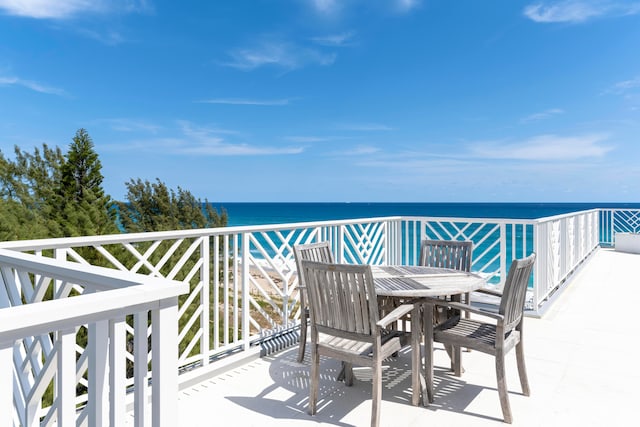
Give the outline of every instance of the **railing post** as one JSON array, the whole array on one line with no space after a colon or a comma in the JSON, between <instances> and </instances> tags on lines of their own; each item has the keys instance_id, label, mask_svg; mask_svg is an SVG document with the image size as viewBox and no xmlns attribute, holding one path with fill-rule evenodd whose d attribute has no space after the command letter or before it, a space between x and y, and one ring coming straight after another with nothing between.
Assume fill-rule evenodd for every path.
<instances>
[{"instance_id":1,"label":"railing post","mask_svg":"<svg viewBox=\"0 0 640 427\"><path fill-rule=\"evenodd\" d=\"M339 225L337 229L337 245L336 262L339 263L343 263L344 245L345 247L343 225Z\"/></svg>"},{"instance_id":2,"label":"railing post","mask_svg":"<svg viewBox=\"0 0 640 427\"><path fill-rule=\"evenodd\" d=\"M506 224L502 223L499 225L500 235L500 281L499 286L502 290L506 280L507 270L506 255L507 257L507 247ZM512 233L516 232L515 231L515 227L516 226L512 225Z\"/></svg>"},{"instance_id":3,"label":"railing post","mask_svg":"<svg viewBox=\"0 0 640 427\"><path fill-rule=\"evenodd\" d=\"M200 339L200 346L203 366L208 365L209 361L210 335L209 331L210 327L210 288L211 284L210 275L210 264L211 260L210 253L210 241L209 236L203 236L201 242L201 248L202 266L200 279L202 284L201 297L200 305L202 305L201 322L200 327L202 331L202 335Z\"/></svg>"},{"instance_id":4,"label":"railing post","mask_svg":"<svg viewBox=\"0 0 640 427\"><path fill-rule=\"evenodd\" d=\"M149 376L148 361L148 311L143 311L134 314L134 409L135 427L144 427L148 424L145 420L149 418L148 403L149 394L148 385ZM155 361L153 358L155 351L152 356L152 362L155 366ZM177 363L175 368L177 371Z\"/></svg>"},{"instance_id":5,"label":"railing post","mask_svg":"<svg viewBox=\"0 0 640 427\"><path fill-rule=\"evenodd\" d=\"M537 314L539 309L539 305L541 297L541 284L542 266L547 264L539 261L543 260L547 260L548 258L547 254L543 247L541 240L541 232L540 230L541 226L539 222L536 222L533 226L533 249L536 254L537 260L534 264L533 283L533 311Z\"/></svg>"},{"instance_id":6,"label":"railing post","mask_svg":"<svg viewBox=\"0 0 640 427\"><path fill-rule=\"evenodd\" d=\"M109 375L109 425L113 427L124 425L125 421L126 407L126 359L125 355L126 343L126 326L125 317L118 319L113 319L109 321L109 334L110 338L109 349L109 360L110 364Z\"/></svg>"},{"instance_id":7,"label":"railing post","mask_svg":"<svg viewBox=\"0 0 640 427\"><path fill-rule=\"evenodd\" d=\"M242 335L243 347L245 351L249 350L250 346L250 312L251 305L249 301L249 290L250 282L249 278L250 274L249 269L250 244L249 234L245 232L246 233L242 233L242 311Z\"/></svg>"},{"instance_id":8,"label":"railing post","mask_svg":"<svg viewBox=\"0 0 640 427\"><path fill-rule=\"evenodd\" d=\"M109 375L107 367L109 362L108 357L109 326L108 321L95 322L88 326L88 347L84 350L89 352L88 365L88 419L89 425L94 426L106 425L108 418L108 411L103 404L109 400L105 399L108 395L108 377Z\"/></svg>"},{"instance_id":9,"label":"railing post","mask_svg":"<svg viewBox=\"0 0 640 427\"><path fill-rule=\"evenodd\" d=\"M75 425L76 409L76 373L75 328L66 330L58 331L57 368L56 378L57 386L57 398L58 402L57 409L57 424L61 426L70 426ZM37 418L32 421L35 423Z\"/></svg>"},{"instance_id":10,"label":"railing post","mask_svg":"<svg viewBox=\"0 0 640 427\"><path fill-rule=\"evenodd\" d=\"M159 302L159 308L152 310L152 362L153 366L152 403L152 427L173 427L178 425L177 403L178 399L178 298L174 297Z\"/></svg>"},{"instance_id":11,"label":"railing post","mask_svg":"<svg viewBox=\"0 0 640 427\"><path fill-rule=\"evenodd\" d=\"M2 390L0 394L0 425L5 426L13 426L13 414L14 410L13 405L13 394L14 390L13 377L13 350L14 342L0 342L0 386Z\"/></svg>"}]
</instances>

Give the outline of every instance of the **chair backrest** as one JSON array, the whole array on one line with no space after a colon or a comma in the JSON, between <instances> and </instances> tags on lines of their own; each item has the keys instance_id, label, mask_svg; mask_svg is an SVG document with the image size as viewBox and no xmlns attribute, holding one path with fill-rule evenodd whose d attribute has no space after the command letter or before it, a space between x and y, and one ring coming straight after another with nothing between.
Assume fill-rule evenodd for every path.
<instances>
[{"instance_id":1,"label":"chair backrest","mask_svg":"<svg viewBox=\"0 0 640 427\"><path fill-rule=\"evenodd\" d=\"M316 331L346 338L368 340L376 331L376 324L379 319L375 288L370 265L361 265L322 263L302 260L301 265L302 275L306 284L309 302L312 331L315 326Z\"/></svg>"},{"instance_id":2,"label":"chair backrest","mask_svg":"<svg viewBox=\"0 0 640 427\"><path fill-rule=\"evenodd\" d=\"M303 275L301 273L301 261L303 260L327 263L334 263L335 261L328 241L324 241L316 243L296 245L294 247L294 254L298 276L300 286L305 286Z\"/></svg>"},{"instance_id":3,"label":"chair backrest","mask_svg":"<svg viewBox=\"0 0 640 427\"><path fill-rule=\"evenodd\" d=\"M533 253L526 258L513 260L508 273L505 283L500 304L499 313L505 316L504 324L505 332L514 328L519 324L522 319L526 296L529 280L535 260L537 254Z\"/></svg>"},{"instance_id":4,"label":"chair backrest","mask_svg":"<svg viewBox=\"0 0 640 427\"><path fill-rule=\"evenodd\" d=\"M454 269L464 271L471 271L473 241L435 240L424 239L421 244L420 256L419 261L419 265L424 266Z\"/></svg>"}]
</instances>

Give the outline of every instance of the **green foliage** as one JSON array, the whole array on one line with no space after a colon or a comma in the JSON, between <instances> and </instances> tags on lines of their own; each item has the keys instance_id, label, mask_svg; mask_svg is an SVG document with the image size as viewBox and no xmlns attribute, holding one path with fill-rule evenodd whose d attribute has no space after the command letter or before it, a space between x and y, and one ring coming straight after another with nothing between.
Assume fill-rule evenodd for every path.
<instances>
[{"instance_id":1,"label":"green foliage","mask_svg":"<svg viewBox=\"0 0 640 427\"><path fill-rule=\"evenodd\" d=\"M102 187L103 177L101 173L101 164L93 145L92 139L84 129L79 129L76 133L66 155L66 160L61 166L61 182L58 188L58 193L61 204L61 222L64 227L64 236L76 236L110 234L117 232L114 220L115 216L110 208L113 203Z\"/></svg>"},{"instance_id":2,"label":"green foliage","mask_svg":"<svg viewBox=\"0 0 640 427\"><path fill-rule=\"evenodd\" d=\"M15 161L9 161L0 151L0 240L6 240L29 239L51 237L58 237L63 235L62 228L58 217L59 213L60 201L57 191L61 175L61 167L65 160L59 148L51 149L44 143L41 150L35 147L33 154L23 152L19 147L15 147Z\"/></svg>"},{"instance_id":3,"label":"green foliage","mask_svg":"<svg viewBox=\"0 0 640 427\"><path fill-rule=\"evenodd\" d=\"M126 185L128 190L127 197L128 203L119 203L120 223L123 230L127 232L136 232L159 231L199 228L221 227L227 224L227 215L224 209L220 215L205 199L204 209L200 199L196 199L190 192L179 187L177 191L170 189L158 179L153 183L139 179L130 181Z\"/></svg>"}]
</instances>

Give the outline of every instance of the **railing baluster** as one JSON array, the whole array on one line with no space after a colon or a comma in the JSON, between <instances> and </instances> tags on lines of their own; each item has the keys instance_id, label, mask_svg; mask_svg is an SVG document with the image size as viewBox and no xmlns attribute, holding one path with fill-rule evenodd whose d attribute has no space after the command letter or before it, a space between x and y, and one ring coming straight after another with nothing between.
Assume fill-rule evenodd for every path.
<instances>
[{"instance_id":1,"label":"railing baluster","mask_svg":"<svg viewBox=\"0 0 640 427\"><path fill-rule=\"evenodd\" d=\"M176 297L167 300L161 301L158 308L151 311L153 332L152 337L153 380L152 387L152 427L174 427L179 425L176 408L176 404L178 396L178 377L176 369L178 362L178 299Z\"/></svg>"},{"instance_id":2,"label":"railing baluster","mask_svg":"<svg viewBox=\"0 0 640 427\"><path fill-rule=\"evenodd\" d=\"M134 393L134 407L135 427L144 427L148 424L147 420L151 414L148 412L148 396L149 398L148 382L150 373L148 367L148 338L147 334L148 326L148 311L143 311L134 314L134 382L135 386Z\"/></svg>"},{"instance_id":3,"label":"railing baluster","mask_svg":"<svg viewBox=\"0 0 640 427\"><path fill-rule=\"evenodd\" d=\"M61 426L70 426L75 425L76 405L75 399L76 397L76 373L75 328L58 331L57 371L56 375L57 391L57 399L58 403L57 410L57 424Z\"/></svg>"},{"instance_id":4,"label":"railing baluster","mask_svg":"<svg viewBox=\"0 0 640 427\"><path fill-rule=\"evenodd\" d=\"M106 425L108 418L108 408L104 407L103 403L108 395L108 369L109 321L101 321L89 325L88 340L88 348L84 351L89 351L89 369L88 376L89 384L88 397L89 425L94 426Z\"/></svg>"},{"instance_id":5,"label":"railing baluster","mask_svg":"<svg viewBox=\"0 0 640 427\"><path fill-rule=\"evenodd\" d=\"M14 390L13 383L13 351L14 341L9 341L7 342L0 342L0 386L5 390ZM0 394L0 425L5 426L13 426L13 414L14 410L13 405L13 394L4 392Z\"/></svg>"},{"instance_id":6,"label":"railing baluster","mask_svg":"<svg viewBox=\"0 0 640 427\"><path fill-rule=\"evenodd\" d=\"M125 316L109 321L109 360L110 364L109 375L109 420L112 427L124 425L126 412L126 359L125 355L126 345L126 339Z\"/></svg>"},{"instance_id":7,"label":"railing baluster","mask_svg":"<svg viewBox=\"0 0 640 427\"><path fill-rule=\"evenodd\" d=\"M211 281L210 276L210 239L207 235L201 238L201 257L203 261L200 276L200 281L202 285L200 304L202 308L200 323L200 329L202 333L200 340L200 344L201 362L204 366L209 364L210 332L210 285Z\"/></svg>"}]
</instances>

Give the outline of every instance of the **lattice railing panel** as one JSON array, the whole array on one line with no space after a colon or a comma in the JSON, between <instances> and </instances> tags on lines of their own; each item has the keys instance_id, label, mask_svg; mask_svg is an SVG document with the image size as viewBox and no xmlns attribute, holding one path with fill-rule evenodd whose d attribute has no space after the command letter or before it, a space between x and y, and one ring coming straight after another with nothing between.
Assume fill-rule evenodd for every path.
<instances>
[{"instance_id":1,"label":"lattice railing panel","mask_svg":"<svg viewBox=\"0 0 640 427\"><path fill-rule=\"evenodd\" d=\"M378 265L386 263L386 222L371 222L365 223L347 224L343 226L342 258L343 262L351 264L367 264Z\"/></svg>"},{"instance_id":2,"label":"lattice railing panel","mask_svg":"<svg viewBox=\"0 0 640 427\"><path fill-rule=\"evenodd\" d=\"M614 217L614 232L621 232L640 233L640 210L616 210Z\"/></svg>"},{"instance_id":3,"label":"lattice railing panel","mask_svg":"<svg viewBox=\"0 0 640 427\"><path fill-rule=\"evenodd\" d=\"M320 228L303 228L299 229L278 230L250 234L249 239L248 258L249 274L249 302L252 308L250 317L251 327L260 333L264 333L268 330L275 330L295 324L300 319L300 310L298 302L298 283L293 249L295 245L320 241L321 232Z\"/></svg>"},{"instance_id":4,"label":"lattice railing panel","mask_svg":"<svg viewBox=\"0 0 640 427\"><path fill-rule=\"evenodd\" d=\"M507 235L502 236L501 225L497 223L451 220L430 220L424 222L420 232L421 236L416 243L418 248L422 239L448 240L468 240L473 241L472 271L486 274L489 279L499 280L501 268L501 253L506 250ZM517 234L517 229L509 227L510 234Z\"/></svg>"},{"instance_id":5,"label":"lattice railing panel","mask_svg":"<svg viewBox=\"0 0 640 427\"><path fill-rule=\"evenodd\" d=\"M58 399L53 392L53 380L57 370L57 362L58 348L54 334L42 334L24 338L18 341L14 347L13 358L15 369L14 375L17 394L14 399L21 425L27 425L32 420L43 418L42 426L53 425L55 421L55 407ZM1 272L0 308L32 304L55 299L62 299L83 293L84 289L79 285L64 281L56 281L50 277L3 265ZM77 344L76 387L87 390L86 376L88 367L83 346ZM76 330L76 342L86 344L86 328L81 327ZM86 397L80 396L78 403L86 402Z\"/></svg>"}]
</instances>

